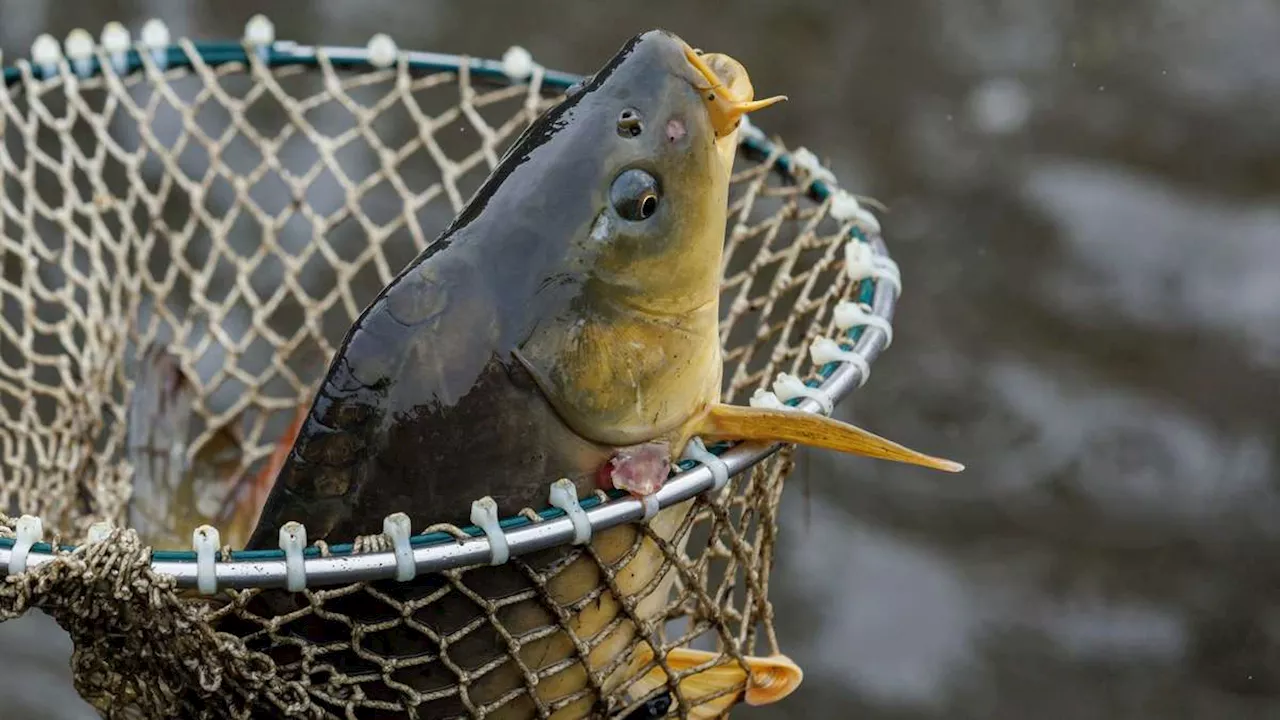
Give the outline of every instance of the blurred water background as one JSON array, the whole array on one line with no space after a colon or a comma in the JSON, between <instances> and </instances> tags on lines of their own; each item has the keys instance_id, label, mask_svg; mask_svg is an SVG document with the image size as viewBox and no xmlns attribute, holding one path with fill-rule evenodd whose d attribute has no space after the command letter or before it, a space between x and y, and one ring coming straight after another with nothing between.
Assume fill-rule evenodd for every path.
<instances>
[{"instance_id":1,"label":"blurred water background","mask_svg":"<svg viewBox=\"0 0 1280 720\"><path fill-rule=\"evenodd\" d=\"M733 54L750 69L758 94L787 93L791 101L760 114L757 124L828 159L845 186L887 202L886 237L906 277L894 344L876 365L871 382L840 409L840 416L913 446L967 462L968 472L950 477L902 466L805 452L787 491L773 596L783 648L807 671L801 690L777 707L735 712L746 719L859 717L867 720L1280 718L1280 495L1276 476L1280 402L1280 4L1273 0L970 0L965 2L766 0L743 2L527 3L372 0L301 3L192 0L0 1L0 45L7 60L26 55L35 36L121 20L136 33L147 17L162 17L178 38L235 39L255 11L271 15L281 39L362 46L374 32L390 32L401 47L499 57L510 44L524 45L547 67L592 71L630 35L656 25L673 30L699 47ZM0 625L0 718L92 718L70 688L66 636L42 615Z\"/></svg>"}]
</instances>

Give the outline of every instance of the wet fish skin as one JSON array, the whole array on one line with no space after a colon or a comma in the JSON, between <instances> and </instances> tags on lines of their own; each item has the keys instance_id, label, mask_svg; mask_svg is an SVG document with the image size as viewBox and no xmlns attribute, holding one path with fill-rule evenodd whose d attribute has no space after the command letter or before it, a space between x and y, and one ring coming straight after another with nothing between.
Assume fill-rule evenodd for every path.
<instances>
[{"instance_id":1,"label":"wet fish skin","mask_svg":"<svg viewBox=\"0 0 1280 720\"><path fill-rule=\"evenodd\" d=\"M380 532L382 517L397 510L407 512L416 526L441 520L465 523L471 501L489 494L504 515L545 504L548 482L568 476L584 496L595 489L595 472L619 445L679 431L690 415L718 395L720 372L716 306L728 176L719 163L714 134L682 40L657 30L632 39L580 92L544 114L524 132L452 225L377 296L346 335L264 509L250 547L273 547L281 524L300 520L316 539ZM608 209L613 178L629 166L645 168L661 179L664 194L653 224L623 222ZM621 136L616 119L627 108L638 108L648 128L638 137ZM671 141L665 126L679 119L684 135ZM676 333L667 314L682 315ZM638 399L630 383L646 387Z\"/></svg>"},{"instance_id":2,"label":"wet fish skin","mask_svg":"<svg viewBox=\"0 0 1280 720\"><path fill-rule=\"evenodd\" d=\"M687 46L674 36L658 30L635 37L581 89L530 126L444 234L394 279L362 314L343 341L270 495L249 547L275 547L280 525L292 519L306 524L309 538L340 542L380 530L383 516L407 511L416 531L433 521L466 524L471 501L489 494L505 516L546 505L549 482L567 476L584 496L595 489L596 474L621 444L687 433L687 420L718 397L721 365L718 331L719 255L723 243L728 173ZM617 658L635 635L631 622L610 626L623 608L612 592L596 595L604 580L596 561L576 548L554 548L501 566L472 569L460 578L470 591L493 602L535 588L520 566L551 577L541 593L568 610L575 635L596 640L587 664L599 670ZM362 593L330 599L325 610L366 623L404 618L445 637L485 614L456 590L418 609L401 609L445 590L448 578L432 574L407 583L373 582L374 591L400 606L388 606ZM633 524L596 533L591 546L604 562L620 564L615 582L623 598L662 580L635 608L646 619L665 609L673 575L662 551ZM662 181L662 203L653 223L623 222L611 207L613 178L639 166ZM447 644L450 661L472 669L509 654L503 638L486 623ZM436 656L442 647L418 631L401 625L362 639L362 650L386 657ZM516 635L558 623L546 604L533 599L503 606L497 614L502 626ZM573 656L577 650L564 633L524 643L519 655L535 671ZM510 661L468 684L473 703L492 701L525 682ZM397 672L397 680L424 692L457 685L453 670L434 660ZM351 638L350 626L310 614L283 629L314 644ZM539 682L538 693L547 702L586 687L579 663ZM681 540L693 505L688 502L662 511L648 526L660 538ZM279 615L307 604L301 596L269 590L253 598L262 614ZM348 675L379 672L376 662L339 650L312 661L332 664ZM445 717L466 712L456 694L419 707L419 713ZM526 695L506 704L490 718L524 718L536 714ZM620 114L637 109L646 128L638 137L619 133ZM590 694L559 711L554 717L581 717L598 711ZM374 681L366 692L394 703L397 693ZM272 653L285 663L301 658L278 643ZM264 641L259 628L246 628L252 644Z\"/></svg>"}]
</instances>

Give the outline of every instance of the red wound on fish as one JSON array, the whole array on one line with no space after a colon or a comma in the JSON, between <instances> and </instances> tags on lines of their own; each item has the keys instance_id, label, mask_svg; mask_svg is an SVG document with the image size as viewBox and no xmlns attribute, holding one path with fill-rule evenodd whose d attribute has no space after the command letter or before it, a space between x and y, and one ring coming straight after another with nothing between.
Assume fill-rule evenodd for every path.
<instances>
[{"instance_id":1,"label":"red wound on fish","mask_svg":"<svg viewBox=\"0 0 1280 720\"><path fill-rule=\"evenodd\" d=\"M672 118L667 125L667 136L669 141L674 142L684 137L686 133L684 123L679 119Z\"/></svg>"},{"instance_id":2,"label":"red wound on fish","mask_svg":"<svg viewBox=\"0 0 1280 720\"><path fill-rule=\"evenodd\" d=\"M652 442L620 449L614 455L598 472L597 481L603 489L620 489L637 496L651 495L661 489L670 472L670 448L668 442Z\"/></svg>"}]
</instances>

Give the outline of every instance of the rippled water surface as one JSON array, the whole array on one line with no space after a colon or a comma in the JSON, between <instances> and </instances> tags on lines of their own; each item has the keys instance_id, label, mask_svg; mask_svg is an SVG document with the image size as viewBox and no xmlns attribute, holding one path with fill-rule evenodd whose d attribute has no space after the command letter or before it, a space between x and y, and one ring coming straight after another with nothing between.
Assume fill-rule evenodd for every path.
<instances>
[{"instance_id":1,"label":"rippled water surface","mask_svg":"<svg viewBox=\"0 0 1280 720\"><path fill-rule=\"evenodd\" d=\"M906 279L894 344L875 367L871 381L840 410L844 417L903 442L968 463L967 473L954 475L806 452L787 492L773 597L785 650L807 670L801 690L777 707L734 713L743 717L978 718L1259 718L1280 716L1280 534L1277 460L1280 396L1280 5L1273 1L1040 0L827 2L639 3L318 2L305 14L282 3L102 0L69 13L60 2L0 2L0 42L8 59L24 53L35 35L122 19L136 31L146 16L162 16L178 36L238 38L243 21L260 9L276 18L280 38L361 46L373 32L390 31L401 46L498 57L511 43L525 45L548 67L589 72L637 30L663 25L701 47L732 53L750 69L758 93L788 93L791 102L759 114L757 124L828 158L845 185L887 202L886 235ZM40 617L0 625L0 717L89 717L67 687L68 642Z\"/></svg>"}]
</instances>

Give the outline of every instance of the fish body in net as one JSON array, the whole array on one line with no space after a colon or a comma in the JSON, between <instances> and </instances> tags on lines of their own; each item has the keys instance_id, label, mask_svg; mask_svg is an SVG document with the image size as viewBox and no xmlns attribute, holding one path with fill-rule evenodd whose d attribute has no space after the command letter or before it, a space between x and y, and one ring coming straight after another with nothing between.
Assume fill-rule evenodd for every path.
<instances>
[{"instance_id":1,"label":"fish body in net","mask_svg":"<svg viewBox=\"0 0 1280 720\"><path fill-rule=\"evenodd\" d=\"M337 353L267 502L252 542L272 546L280 524L305 512L309 538L378 533L383 516L399 508L415 520L466 518L470 500L491 495L505 514L546 504L548 480L568 476L584 493L595 489L597 471L621 448L666 442L669 455L678 455L695 419L719 397L722 362L718 334L719 260L723 243L729 176L700 90L701 77L685 58L683 41L661 32L635 37L603 69L528 127L446 231L391 281L356 320Z\"/></svg>"},{"instance_id":2,"label":"fish body in net","mask_svg":"<svg viewBox=\"0 0 1280 720\"><path fill-rule=\"evenodd\" d=\"M546 506L549 482L567 476L586 497L620 445L666 441L669 456L679 451L683 421L719 395L718 284L728 178L681 42L660 32L635 39L591 80L527 129L452 226L385 289L359 318L338 352L267 503L249 547L274 547L281 523L303 521L311 538L340 542L379 531L387 513L408 512L416 531L433 521L466 524L471 501L490 495L503 516ZM636 629L620 619L620 598L607 588L600 564L616 566L615 588L622 597L644 596L634 614L645 619L664 609L672 574L656 541L629 525L598 533L591 544L599 562L581 549L556 549L520 559L540 581L511 564L462 572L453 586L443 574L372 585L390 604L361 593L325 605L367 625L408 615L413 622L365 637L360 651L321 655L350 678L377 672L376 663L360 656L426 660L392 672L392 678L422 693L445 693L418 707L429 718L459 715L525 686L523 672L513 661L485 670L513 653L496 625L519 641L515 653L532 673L564 666L538 683L538 696L548 704L589 686L571 637L557 630L562 620L541 598L557 603L577 636L593 645L587 663L599 671L626 651ZM643 222L646 180L616 188L615 177L628 165L662 179L657 209ZM315 643L351 637L350 629L309 616L287 628ZM649 524L656 537L671 541L688 525L690 502L662 513ZM535 717L535 702L526 694L492 708L487 717ZM586 717L597 699L585 693L557 716ZM306 603L295 595L263 593L276 613ZM394 704L399 693L372 682L364 691ZM661 298L645 280L658 274L670 291ZM664 302L661 315L645 311L644 302Z\"/></svg>"},{"instance_id":3,"label":"fish body in net","mask_svg":"<svg viewBox=\"0 0 1280 720\"><path fill-rule=\"evenodd\" d=\"M444 233L376 296L345 337L283 465L247 547L276 548L280 526L291 520L305 524L310 539L340 542L379 533L385 515L405 511L417 533L430 523L466 524L472 500L489 495L503 517L546 506L550 482L568 477L583 498L604 482L642 495L656 489L691 436L775 437L802 414L719 405L722 366L718 301L729 180L739 116L774 101L753 101L744 69L726 56L700 56L675 35L654 30L631 39L604 67L531 124ZM634 665L636 632L665 612L676 573L672 565L691 525L692 500L661 511L645 528L633 523L596 533L588 548L563 547L532 554L499 566L421 576L406 584L388 581L324 597L323 612L304 612L274 632L276 659L334 690L320 700L337 711L359 705L361 717L398 717L409 700L423 717L527 718L549 708L556 718L598 716L600 698L643 671ZM839 436L824 446L890 457L863 432L822 417L807 421ZM270 617L301 609L313 601L300 594L264 590L251 605Z\"/></svg>"}]
</instances>

